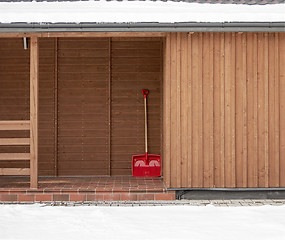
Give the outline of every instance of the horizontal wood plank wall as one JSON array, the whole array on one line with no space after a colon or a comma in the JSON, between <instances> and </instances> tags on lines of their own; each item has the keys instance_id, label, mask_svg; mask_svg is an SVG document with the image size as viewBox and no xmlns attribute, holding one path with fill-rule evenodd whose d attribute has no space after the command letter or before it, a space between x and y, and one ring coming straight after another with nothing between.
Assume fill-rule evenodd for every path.
<instances>
[{"instance_id":1,"label":"horizontal wood plank wall","mask_svg":"<svg viewBox=\"0 0 285 240\"><path fill-rule=\"evenodd\" d=\"M109 38L59 38L58 41L58 175L109 175L108 134L108 109L109 57Z\"/></svg>"},{"instance_id":2,"label":"horizontal wood plank wall","mask_svg":"<svg viewBox=\"0 0 285 240\"><path fill-rule=\"evenodd\" d=\"M168 187L177 188L186 187L193 188L242 187L285 187L285 75L284 71L285 61L285 33L170 33L166 38L164 69L164 140L163 144L164 174L165 180Z\"/></svg>"},{"instance_id":3,"label":"horizontal wood plank wall","mask_svg":"<svg viewBox=\"0 0 285 240\"><path fill-rule=\"evenodd\" d=\"M161 154L161 112L162 110L161 103L162 59L162 40L159 38L112 38L111 45L111 55L112 71L111 85L112 89L111 94L111 175L131 175L131 163L132 155L140 154L144 154L144 105L143 96L141 90L146 89L150 90L148 97L148 137L149 153L157 154Z\"/></svg>"},{"instance_id":4,"label":"horizontal wood plank wall","mask_svg":"<svg viewBox=\"0 0 285 240\"><path fill-rule=\"evenodd\" d=\"M30 93L29 84L29 77L30 49L24 50L23 38L8 39L0 39L0 120L29 120L29 97ZM40 45L40 63L39 86L40 90L39 99L39 175L49 176L54 174L54 150L53 146L54 136L54 93L54 39L49 39L41 38L39 43ZM0 147L0 152L18 152L29 153L29 147L21 144L13 144ZM0 138L29 138L29 130L25 131L0 131ZM1 167L16 167L25 168L29 167L29 161L1 161Z\"/></svg>"},{"instance_id":5,"label":"horizontal wood plank wall","mask_svg":"<svg viewBox=\"0 0 285 240\"><path fill-rule=\"evenodd\" d=\"M55 165L54 161L55 153L54 143L55 139L55 130L54 132L55 124L55 114L54 103L55 101L54 96L55 84L54 80L55 76L55 39L47 38L40 38L39 41L39 107L39 175L46 176L50 176L54 175L54 171Z\"/></svg>"},{"instance_id":6,"label":"horizontal wood plank wall","mask_svg":"<svg viewBox=\"0 0 285 240\"><path fill-rule=\"evenodd\" d=\"M23 45L23 39L10 38L6 39L0 39L0 121L7 120L29 120L29 91L30 93L29 84L29 65L30 59L29 55L30 53L29 49L24 50ZM10 131L0 131L0 138L29 138L30 136L29 130L20 131L12 130ZM29 146L17 145L12 145L8 146L0 146L0 153L29 153ZM0 168L29 168L29 160L25 161L0 161Z\"/></svg>"},{"instance_id":7,"label":"horizontal wood plank wall","mask_svg":"<svg viewBox=\"0 0 285 240\"><path fill-rule=\"evenodd\" d=\"M161 154L161 122L162 42L162 38L114 38L109 46L109 38L59 38L56 46L56 38L40 38L39 55L40 53L39 68L39 175L53 176L57 171L59 175L106 175L110 174L109 163L109 117L108 113L109 81L111 76L112 97L111 102L111 145L111 175L131 175L131 155L144 153L144 118L142 88L150 89L148 109L149 113L149 153ZM0 75L0 120L29 120L29 50L23 50L23 39L1 38ZM0 153L29 153L29 147L21 144L12 144L0 147ZM29 138L29 131L1 131L1 138ZM29 161L3 161L1 167L15 168L29 168ZM57 124L55 104L56 77L58 84L58 139L55 135ZM58 169L55 169L55 157L57 157ZM113 65L111 69L109 64Z\"/></svg>"}]
</instances>

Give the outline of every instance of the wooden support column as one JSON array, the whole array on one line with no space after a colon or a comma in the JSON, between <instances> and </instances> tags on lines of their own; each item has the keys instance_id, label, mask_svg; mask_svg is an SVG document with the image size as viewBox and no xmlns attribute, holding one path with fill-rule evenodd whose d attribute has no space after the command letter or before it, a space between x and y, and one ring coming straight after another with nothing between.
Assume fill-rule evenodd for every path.
<instances>
[{"instance_id":1,"label":"wooden support column","mask_svg":"<svg viewBox=\"0 0 285 240\"><path fill-rule=\"evenodd\" d=\"M30 40L30 188L38 188L38 90L39 68L39 56L38 37L31 37Z\"/></svg>"}]
</instances>

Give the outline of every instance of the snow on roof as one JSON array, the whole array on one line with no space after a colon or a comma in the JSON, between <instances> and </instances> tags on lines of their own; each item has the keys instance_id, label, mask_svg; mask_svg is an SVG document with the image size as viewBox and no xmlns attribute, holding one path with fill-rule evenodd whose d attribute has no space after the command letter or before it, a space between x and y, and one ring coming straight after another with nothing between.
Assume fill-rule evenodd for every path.
<instances>
[{"instance_id":1,"label":"snow on roof","mask_svg":"<svg viewBox=\"0 0 285 240\"><path fill-rule=\"evenodd\" d=\"M259 5L214 4L206 4L179 2L143 1L97 1L63 2L37 2L0 2L0 23L13 23L17 22L32 23L82 23L86 22L99 23L139 23L143 22L168 23L195 22L285 22L285 4Z\"/></svg>"},{"instance_id":2,"label":"snow on roof","mask_svg":"<svg viewBox=\"0 0 285 240\"><path fill-rule=\"evenodd\" d=\"M239 4L256 5L273 4L284 3L285 0L160 0L165 2L167 1L182 2L201 3L221 4ZM0 0L0 2L30 2L34 1L39 2L55 2L74 1L87 1L85 0ZM145 0L107 0L110 1L147 1ZM150 0L153 1L161 1L159 0ZM96 1L101 1L99 0L93 0Z\"/></svg>"}]
</instances>

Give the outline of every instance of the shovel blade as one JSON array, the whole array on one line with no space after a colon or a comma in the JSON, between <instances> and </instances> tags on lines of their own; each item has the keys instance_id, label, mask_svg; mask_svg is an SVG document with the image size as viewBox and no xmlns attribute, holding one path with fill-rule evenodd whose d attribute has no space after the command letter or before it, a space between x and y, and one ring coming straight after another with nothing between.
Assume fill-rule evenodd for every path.
<instances>
[{"instance_id":1,"label":"shovel blade","mask_svg":"<svg viewBox=\"0 0 285 240\"><path fill-rule=\"evenodd\" d=\"M148 153L147 158L145 154L144 154L142 155L136 155L132 156L132 175L135 177L157 177L161 176L161 155L149 154Z\"/></svg>"}]
</instances>

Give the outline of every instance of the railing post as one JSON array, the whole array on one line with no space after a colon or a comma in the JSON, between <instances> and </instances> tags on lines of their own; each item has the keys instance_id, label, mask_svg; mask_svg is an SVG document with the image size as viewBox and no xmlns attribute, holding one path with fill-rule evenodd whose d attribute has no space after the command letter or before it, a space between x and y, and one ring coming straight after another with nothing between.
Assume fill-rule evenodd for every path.
<instances>
[{"instance_id":1,"label":"railing post","mask_svg":"<svg viewBox=\"0 0 285 240\"><path fill-rule=\"evenodd\" d=\"M30 158L30 188L38 188L38 91L39 61L39 56L38 37L31 37L30 40Z\"/></svg>"}]
</instances>

